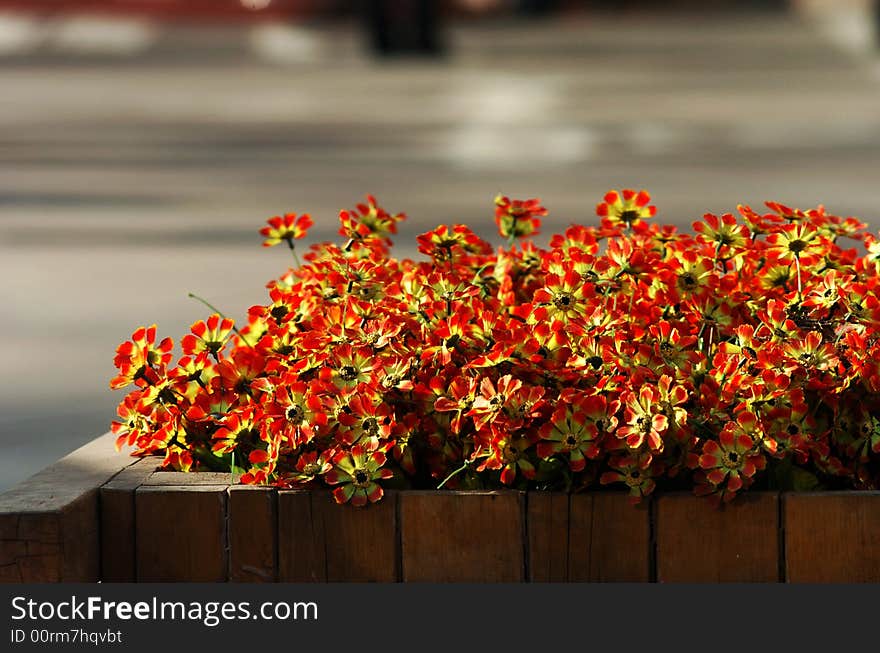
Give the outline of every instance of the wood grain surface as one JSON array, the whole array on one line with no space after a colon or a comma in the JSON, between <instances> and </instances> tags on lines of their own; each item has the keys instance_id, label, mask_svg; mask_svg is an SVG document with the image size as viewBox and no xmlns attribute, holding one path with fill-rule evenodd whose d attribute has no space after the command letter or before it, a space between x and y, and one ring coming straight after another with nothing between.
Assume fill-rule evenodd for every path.
<instances>
[{"instance_id":1,"label":"wood grain surface","mask_svg":"<svg viewBox=\"0 0 880 653\"><path fill-rule=\"evenodd\" d=\"M671 494L658 497L655 502L655 525L657 537L657 580L661 582L777 582L780 575L779 553L780 548L779 499L778 493L747 493L738 497L731 503L716 507L706 500L689 493Z\"/></svg>"},{"instance_id":2,"label":"wood grain surface","mask_svg":"<svg viewBox=\"0 0 880 653\"><path fill-rule=\"evenodd\" d=\"M519 582L525 580L525 494L511 491L487 492L426 491L401 493L401 535L402 579L406 581L433 582Z\"/></svg>"}]
</instances>

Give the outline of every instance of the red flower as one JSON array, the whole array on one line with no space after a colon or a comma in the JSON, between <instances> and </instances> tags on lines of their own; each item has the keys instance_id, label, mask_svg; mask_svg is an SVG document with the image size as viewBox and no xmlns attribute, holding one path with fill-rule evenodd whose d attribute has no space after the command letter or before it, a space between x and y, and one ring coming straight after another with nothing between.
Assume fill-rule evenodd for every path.
<instances>
[{"instance_id":1,"label":"red flower","mask_svg":"<svg viewBox=\"0 0 880 653\"><path fill-rule=\"evenodd\" d=\"M740 490L750 483L757 470L764 468L766 461L755 447L755 442L749 434L758 428L756 416L750 412L744 412L738 416L736 422L729 422L722 431L717 441L709 440L703 444L702 453L699 458L699 467L706 471L706 479L711 486L701 489L701 493L720 492L722 500L729 501Z\"/></svg>"},{"instance_id":2,"label":"red flower","mask_svg":"<svg viewBox=\"0 0 880 653\"><path fill-rule=\"evenodd\" d=\"M362 504L381 498L381 481L399 471L401 486L446 487L588 488L598 483L624 482L635 499L662 487L692 486L715 499L729 499L752 483L771 458L773 481L785 490L823 482L849 487L880 489L880 346L880 241L858 219L834 216L821 207L804 211L771 202L765 216L741 205L738 216L706 214L690 234L648 220L656 212L646 191L611 191L597 208L602 224L575 225L552 237L547 251L524 238L537 233L546 210L537 200L496 199L495 219L508 244L496 250L463 225L442 226L417 238L423 261L393 258L389 246L403 214L391 215L372 198L341 215L343 242L312 244L305 259L268 284L268 298L249 309L243 329L218 313L194 324L175 367L170 338L156 344L156 326L140 328L116 351L113 388L132 385L111 426L119 446L131 446L136 455L162 454L165 468L232 471L246 484L333 486L337 500ZM291 248L312 224L307 215L273 217L262 231L268 246L285 240ZM839 245L846 238L865 242L865 251Z\"/></svg>"},{"instance_id":3,"label":"red flower","mask_svg":"<svg viewBox=\"0 0 880 653\"><path fill-rule=\"evenodd\" d=\"M582 471L585 467L587 458L596 460L601 454L601 434L596 422L605 416L605 399L600 396L586 396L575 399L574 403L563 402L553 413L550 419L540 430L542 440L538 443L537 452L540 457L547 458L555 454L562 453L567 455L571 470L577 472Z\"/></svg>"},{"instance_id":4,"label":"red flower","mask_svg":"<svg viewBox=\"0 0 880 653\"><path fill-rule=\"evenodd\" d=\"M653 460L649 453L643 452L642 454L617 456L609 463L611 470L602 474L599 481L603 485L618 482L626 483L632 502L638 502L643 497L652 493L656 487L656 482L652 475L651 467Z\"/></svg>"},{"instance_id":5,"label":"red flower","mask_svg":"<svg viewBox=\"0 0 880 653\"><path fill-rule=\"evenodd\" d=\"M356 243L364 243L376 245L382 247L390 243L387 236L397 232L397 223L406 219L405 214L396 214L392 215L378 205L374 196L368 194L366 203L358 204L355 210L342 210L339 215L341 225L338 233L348 239L347 249Z\"/></svg>"},{"instance_id":6,"label":"red flower","mask_svg":"<svg viewBox=\"0 0 880 653\"><path fill-rule=\"evenodd\" d=\"M196 355L205 352L217 358L224 348L234 326L234 321L228 318L224 318L215 313L205 321L196 321L191 328L191 333L183 337L181 341L181 347L186 355Z\"/></svg>"},{"instance_id":7,"label":"red flower","mask_svg":"<svg viewBox=\"0 0 880 653\"><path fill-rule=\"evenodd\" d=\"M480 430L505 408L509 401L522 386L522 382L506 374L497 381L497 389L489 378L483 378L480 384L480 395L476 396L471 405L471 410L465 414L473 418L476 430Z\"/></svg>"},{"instance_id":8,"label":"red flower","mask_svg":"<svg viewBox=\"0 0 880 653\"><path fill-rule=\"evenodd\" d=\"M495 199L495 221L500 235L512 241L518 238L537 235L541 225L541 217L547 215L547 209L540 205L540 200L536 198L525 200L513 200L499 194Z\"/></svg>"},{"instance_id":9,"label":"red flower","mask_svg":"<svg viewBox=\"0 0 880 653\"><path fill-rule=\"evenodd\" d=\"M345 444L352 444L365 440L386 440L391 436L393 415L391 407L383 402L367 395L359 394L351 399L337 418L344 431L339 435L339 439Z\"/></svg>"},{"instance_id":10,"label":"red flower","mask_svg":"<svg viewBox=\"0 0 880 653\"><path fill-rule=\"evenodd\" d=\"M490 453L478 467L476 471L491 470L501 470L500 477L501 483L508 486L513 484L518 473L528 480L536 478L536 469L526 453L532 445L528 438L494 433L491 437Z\"/></svg>"},{"instance_id":11,"label":"red flower","mask_svg":"<svg viewBox=\"0 0 880 653\"><path fill-rule=\"evenodd\" d=\"M324 452L312 451L301 454L296 460L294 472L283 474L281 480L282 485L306 485L314 482L329 472L333 469L332 459L334 454L330 449Z\"/></svg>"},{"instance_id":12,"label":"red flower","mask_svg":"<svg viewBox=\"0 0 880 653\"><path fill-rule=\"evenodd\" d=\"M384 466L386 462L386 455L375 442L368 441L353 446L349 452L341 451L333 460L334 468L323 476L329 485L340 485L332 492L338 504L350 502L357 507L381 500L384 491L377 481L392 478L393 472Z\"/></svg>"},{"instance_id":13,"label":"red flower","mask_svg":"<svg viewBox=\"0 0 880 653\"><path fill-rule=\"evenodd\" d=\"M663 436L669 427L669 420L658 403L660 393L650 385L643 385L638 392L631 391L625 395L624 416L625 424L619 427L616 433L617 437L625 440L627 445L631 449L638 449L646 442L651 450L658 452L663 450Z\"/></svg>"},{"instance_id":14,"label":"red flower","mask_svg":"<svg viewBox=\"0 0 880 653\"><path fill-rule=\"evenodd\" d=\"M613 228L641 226L643 220L653 217L656 213L656 207L650 204L650 194L643 190L637 192L631 189L625 189L621 191L609 191L604 197L604 201L598 204L595 213L603 219L603 223Z\"/></svg>"},{"instance_id":15,"label":"red flower","mask_svg":"<svg viewBox=\"0 0 880 653\"><path fill-rule=\"evenodd\" d=\"M276 216L267 220L268 226L262 228L260 232L266 239L263 243L264 248L276 245L283 241L287 241L292 246L293 239L300 239L305 237L309 228L315 224L308 214L303 214L299 216L293 213L282 216Z\"/></svg>"},{"instance_id":16,"label":"red flower","mask_svg":"<svg viewBox=\"0 0 880 653\"><path fill-rule=\"evenodd\" d=\"M747 227L738 223L735 216L729 213L725 213L720 217L707 212L703 217L703 222L693 222L693 228L699 234L698 239L702 242L713 244L717 252L726 254L723 258L729 258L731 253L745 248L749 241L749 233Z\"/></svg>"},{"instance_id":17,"label":"red flower","mask_svg":"<svg viewBox=\"0 0 880 653\"><path fill-rule=\"evenodd\" d=\"M131 341L124 342L117 348L114 364L121 373L109 382L111 389L118 389L133 383L143 386L157 383L165 371L165 368L172 356L173 341L169 338L165 338L156 346L156 324L149 327L141 327L133 333Z\"/></svg>"}]
</instances>

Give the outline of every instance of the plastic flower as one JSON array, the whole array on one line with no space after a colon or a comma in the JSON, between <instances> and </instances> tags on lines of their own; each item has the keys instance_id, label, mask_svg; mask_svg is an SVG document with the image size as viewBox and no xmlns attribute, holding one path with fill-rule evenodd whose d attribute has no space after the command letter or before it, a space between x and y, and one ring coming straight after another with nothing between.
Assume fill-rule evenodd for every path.
<instances>
[{"instance_id":1,"label":"plastic flower","mask_svg":"<svg viewBox=\"0 0 880 653\"><path fill-rule=\"evenodd\" d=\"M453 226L440 225L432 231L417 236L418 251L431 257L438 263L449 263L456 261L469 254L488 254L491 250L491 246L480 238L466 226L457 224Z\"/></svg>"},{"instance_id":2,"label":"plastic flower","mask_svg":"<svg viewBox=\"0 0 880 653\"><path fill-rule=\"evenodd\" d=\"M504 436L492 437L491 452L481 464L477 467L477 471L501 469L500 478L501 483L505 485L512 485L516 478L518 473L526 479L534 479L536 475L536 469L526 453L532 444L526 437Z\"/></svg>"},{"instance_id":3,"label":"plastic flower","mask_svg":"<svg viewBox=\"0 0 880 653\"><path fill-rule=\"evenodd\" d=\"M205 352L216 358L224 349L234 326L234 321L228 318L224 318L215 313L205 321L197 321L191 327L191 333L183 337L181 341L181 346L185 354L192 356Z\"/></svg>"},{"instance_id":4,"label":"plastic flower","mask_svg":"<svg viewBox=\"0 0 880 653\"><path fill-rule=\"evenodd\" d=\"M367 195L367 202L358 204L355 210L342 210L339 215L340 225L339 234L349 239L345 249L350 249L354 243L370 243L382 246L390 242L387 238L391 234L397 233L397 223L406 218L405 214L391 214L379 206L374 196Z\"/></svg>"},{"instance_id":5,"label":"plastic flower","mask_svg":"<svg viewBox=\"0 0 880 653\"><path fill-rule=\"evenodd\" d=\"M512 200L506 196L498 195L495 199L495 221L500 235L512 241L518 238L538 235L541 223L541 217L547 215L547 209L540 205L540 200L536 198L525 200Z\"/></svg>"},{"instance_id":6,"label":"plastic flower","mask_svg":"<svg viewBox=\"0 0 880 653\"><path fill-rule=\"evenodd\" d=\"M119 369L119 374L110 381L110 389L122 388L132 383L142 386L158 382L172 356L171 351L174 342L169 338L165 338L156 346L156 324L149 327L139 327L132 335L132 339L121 344L117 349L113 364Z\"/></svg>"},{"instance_id":7,"label":"plastic flower","mask_svg":"<svg viewBox=\"0 0 880 653\"><path fill-rule=\"evenodd\" d=\"M384 440L390 437L392 429L392 410L390 406L378 399L362 394L353 397L347 404L344 411L338 415L339 424L346 430L338 436L344 444L351 444L366 439Z\"/></svg>"},{"instance_id":8,"label":"plastic flower","mask_svg":"<svg viewBox=\"0 0 880 653\"><path fill-rule=\"evenodd\" d=\"M604 472L600 478L600 483L604 485L619 482L623 483L629 488L629 492L632 502L638 502L643 497L652 493L656 487L656 482L651 473L652 456L647 452L640 455L627 455L615 457L609 464L611 471Z\"/></svg>"},{"instance_id":9,"label":"plastic flower","mask_svg":"<svg viewBox=\"0 0 880 653\"><path fill-rule=\"evenodd\" d=\"M604 201L598 204L596 208L596 214L613 226L633 227L641 224L643 220L653 217L656 213L656 207L650 204L650 195L646 190L637 191L630 189L625 189L621 191L609 191L604 197Z\"/></svg>"},{"instance_id":10,"label":"plastic flower","mask_svg":"<svg viewBox=\"0 0 880 653\"><path fill-rule=\"evenodd\" d=\"M329 423L325 404L319 391L313 390L310 384L296 380L294 375L289 375L275 388L271 404L264 410L275 417L270 427L293 447L297 447L308 442Z\"/></svg>"},{"instance_id":11,"label":"plastic flower","mask_svg":"<svg viewBox=\"0 0 880 653\"><path fill-rule=\"evenodd\" d=\"M707 212L703 217L703 222L693 222L693 228L699 234L698 238L702 241L714 244L718 252L729 252L733 250L740 250L748 245L749 232L747 227L738 223L736 217L729 213L718 216Z\"/></svg>"},{"instance_id":12,"label":"plastic flower","mask_svg":"<svg viewBox=\"0 0 880 653\"><path fill-rule=\"evenodd\" d=\"M646 441L652 451L661 451L663 447L663 435L669 427L669 420L663 411L663 407L657 403L660 398L659 392L650 385L643 385L638 392L632 391L625 395L624 414L625 424L619 427L616 433L617 437L625 440L627 445L631 449L639 449Z\"/></svg>"},{"instance_id":13,"label":"plastic flower","mask_svg":"<svg viewBox=\"0 0 880 653\"><path fill-rule=\"evenodd\" d=\"M333 460L334 468L323 476L327 484L340 486L333 491L333 495L338 503L351 503L356 506L363 506L370 502L377 502L383 497L383 490L377 481L392 478L393 471L385 467L386 455L375 442L368 441L353 446L349 452L342 451Z\"/></svg>"},{"instance_id":14,"label":"plastic flower","mask_svg":"<svg viewBox=\"0 0 880 653\"><path fill-rule=\"evenodd\" d=\"M540 430L541 441L537 444L537 453L542 458L547 458L560 453L567 455L571 470L576 472L584 470L587 458L594 459L600 455L600 432L595 422L589 419L588 412L602 412L599 405L602 401L602 397L590 396L582 399L571 406L563 405L556 409L549 420Z\"/></svg>"},{"instance_id":15,"label":"plastic flower","mask_svg":"<svg viewBox=\"0 0 880 653\"><path fill-rule=\"evenodd\" d=\"M145 416L138 408L141 393L136 391L127 395L117 408L117 414L120 420L111 422L111 430L116 437L115 445L118 452L124 446L133 446L149 428L149 423Z\"/></svg>"},{"instance_id":16,"label":"plastic flower","mask_svg":"<svg viewBox=\"0 0 880 653\"><path fill-rule=\"evenodd\" d=\"M480 394L475 397L467 414L474 419L475 429L480 430L485 424L489 422L508 405L508 403L522 386L522 382L513 378L509 375L505 375L498 380L497 384L493 384L489 378L483 378L480 384Z\"/></svg>"},{"instance_id":17,"label":"plastic flower","mask_svg":"<svg viewBox=\"0 0 880 653\"><path fill-rule=\"evenodd\" d=\"M753 413L745 412L738 416L736 422L730 422L722 431L717 440L708 440L703 444L702 453L699 457L699 467L706 471L706 478L715 489L712 491L721 491L723 500L728 501L750 481L757 471L764 468L766 462L763 456L755 449L753 439L747 434L756 428L756 418Z\"/></svg>"},{"instance_id":18,"label":"plastic flower","mask_svg":"<svg viewBox=\"0 0 880 653\"><path fill-rule=\"evenodd\" d=\"M339 347L335 350L334 360L321 371L322 379L330 381L339 388L353 388L361 383L370 383L374 381L373 373L378 366L370 350L366 348L356 349L347 344Z\"/></svg>"},{"instance_id":19,"label":"plastic flower","mask_svg":"<svg viewBox=\"0 0 880 653\"><path fill-rule=\"evenodd\" d=\"M332 452L328 451L321 452L317 451L310 451L300 455L297 459L294 467L295 471L283 475L281 479L283 484L304 485L313 483L333 469L332 456Z\"/></svg>"},{"instance_id":20,"label":"plastic flower","mask_svg":"<svg viewBox=\"0 0 880 653\"><path fill-rule=\"evenodd\" d=\"M261 228L260 233L266 238L262 244L265 247L274 246L285 240L292 248L292 241L296 239L301 239L306 236L308 230L314 223L309 214L303 214L298 216L292 212L283 216L275 216L267 220L268 226Z\"/></svg>"},{"instance_id":21,"label":"plastic flower","mask_svg":"<svg viewBox=\"0 0 880 653\"><path fill-rule=\"evenodd\" d=\"M262 448L261 443L262 439L260 414L253 408L248 407L229 414L223 424L212 436L212 450L216 453L229 453L235 450L240 454L240 460L250 455L254 449Z\"/></svg>"},{"instance_id":22,"label":"plastic flower","mask_svg":"<svg viewBox=\"0 0 880 653\"><path fill-rule=\"evenodd\" d=\"M803 222L797 222L782 226L779 230L767 236L767 253L782 261L793 261L797 259L802 265L813 265L820 259L826 248L825 242L819 237L819 233L808 224Z\"/></svg>"},{"instance_id":23,"label":"plastic flower","mask_svg":"<svg viewBox=\"0 0 880 653\"><path fill-rule=\"evenodd\" d=\"M537 305L533 317L534 321L559 320L565 323L574 318L584 317L588 310L587 300L592 294L592 288L583 282L580 276L574 270L570 270L563 276L552 274L548 274L545 279L545 286L534 293L533 302Z\"/></svg>"},{"instance_id":24,"label":"plastic flower","mask_svg":"<svg viewBox=\"0 0 880 653\"><path fill-rule=\"evenodd\" d=\"M659 487L689 487L714 499L729 499L752 483L770 458L774 482L784 491L822 481L841 488L880 489L880 243L857 219L834 216L822 207L803 211L772 202L764 216L742 205L738 216L706 214L691 234L646 220L656 212L646 191L611 191L598 206L601 225L573 225L542 249L525 238L536 233L547 210L536 200L498 198L493 211L508 244L496 249L463 225L441 226L417 238L421 261L391 257L390 238L404 214L389 214L372 198L341 215L342 242L312 244L304 259L267 284L268 297L250 308L241 330L218 313L194 324L175 367L170 338L157 343L156 326L140 328L116 350L113 388L131 386L110 426L118 445L131 447L135 455L158 455L169 469L232 471L245 483L334 488L336 500L361 505L382 497L381 481L399 472L401 485L415 487L588 489L598 484L623 483L635 500ZM266 246L303 237L312 220L289 213L272 219L262 231ZM846 238L863 242L865 251L840 245Z\"/></svg>"},{"instance_id":25,"label":"plastic flower","mask_svg":"<svg viewBox=\"0 0 880 653\"><path fill-rule=\"evenodd\" d=\"M785 369L791 372L798 366L803 366L808 372L826 370L836 367L839 363L835 348L829 343L824 343L821 333L814 331L810 331L803 340L788 343L784 345L783 349L790 362L785 364Z\"/></svg>"}]
</instances>

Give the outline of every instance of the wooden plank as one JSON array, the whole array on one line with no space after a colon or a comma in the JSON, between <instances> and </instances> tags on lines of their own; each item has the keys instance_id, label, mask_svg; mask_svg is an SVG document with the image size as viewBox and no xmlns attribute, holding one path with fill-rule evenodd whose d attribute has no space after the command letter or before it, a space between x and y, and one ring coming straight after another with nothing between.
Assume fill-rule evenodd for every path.
<instances>
[{"instance_id":1,"label":"wooden plank","mask_svg":"<svg viewBox=\"0 0 880 653\"><path fill-rule=\"evenodd\" d=\"M392 582L398 580L397 524L397 493L387 491L382 501L360 508L336 504L329 492L322 491L316 492L282 491L278 497L278 536L279 580L286 582Z\"/></svg>"},{"instance_id":2,"label":"wooden plank","mask_svg":"<svg viewBox=\"0 0 880 653\"><path fill-rule=\"evenodd\" d=\"M16 486L0 494L0 580L7 582L94 582L100 578L100 546L97 488L120 471L137 461L115 450L115 435L107 433L80 448Z\"/></svg>"},{"instance_id":3,"label":"wooden plank","mask_svg":"<svg viewBox=\"0 0 880 653\"><path fill-rule=\"evenodd\" d=\"M227 553L226 520L227 486L192 485L188 486L142 486L135 491L137 581L142 582L221 582L227 579Z\"/></svg>"},{"instance_id":4,"label":"wooden plank","mask_svg":"<svg viewBox=\"0 0 880 653\"><path fill-rule=\"evenodd\" d=\"M612 492L598 492L594 494L590 563L590 580L596 582L647 582L651 580L651 565L652 549L650 519L650 498L634 506L627 494Z\"/></svg>"},{"instance_id":5,"label":"wooden plank","mask_svg":"<svg viewBox=\"0 0 880 653\"><path fill-rule=\"evenodd\" d=\"M784 508L785 568L787 582L837 583L858 582L880 582L880 492L834 492L830 493L788 493L783 496Z\"/></svg>"},{"instance_id":6,"label":"wooden plank","mask_svg":"<svg viewBox=\"0 0 880 653\"><path fill-rule=\"evenodd\" d=\"M768 492L744 493L730 503L717 507L705 499L689 493L662 495L655 502L655 527L657 543L657 581L662 582L777 582L779 578L779 498L777 493Z\"/></svg>"},{"instance_id":7,"label":"wooden plank","mask_svg":"<svg viewBox=\"0 0 880 653\"><path fill-rule=\"evenodd\" d=\"M569 580L576 582L648 582L651 578L651 540L650 515L646 501L639 505L632 505L627 494L612 492L573 494L570 499L569 562Z\"/></svg>"},{"instance_id":8,"label":"wooden plank","mask_svg":"<svg viewBox=\"0 0 880 653\"><path fill-rule=\"evenodd\" d=\"M529 582L564 582L568 580L569 510L569 495L564 493L534 492L527 495L527 526L529 546Z\"/></svg>"},{"instance_id":9,"label":"wooden plank","mask_svg":"<svg viewBox=\"0 0 880 653\"><path fill-rule=\"evenodd\" d=\"M323 524L320 520L320 515L313 514L311 493L307 491L279 491L277 500L278 522L278 556L279 580L283 582L322 582L327 580L326 550Z\"/></svg>"},{"instance_id":10,"label":"wooden plank","mask_svg":"<svg viewBox=\"0 0 880 653\"><path fill-rule=\"evenodd\" d=\"M569 503L568 566L568 575L567 580L575 582L586 582L590 580L590 557L592 536L593 514L593 493L578 493L570 496Z\"/></svg>"},{"instance_id":11,"label":"wooden plank","mask_svg":"<svg viewBox=\"0 0 880 653\"><path fill-rule=\"evenodd\" d=\"M142 483L146 486L169 486L226 485L233 485L237 483L239 475L233 475L227 472L208 472L204 471L194 472L183 472L163 470L157 470Z\"/></svg>"},{"instance_id":12,"label":"wooden plank","mask_svg":"<svg viewBox=\"0 0 880 653\"><path fill-rule=\"evenodd\" d=\"M229 561L229 580L235 582L274 582L278 577L277 554L277 494L274 488L254 486L229 487L228 506Z\"/></svg>"},{"instance_id":13,"label":"wooden plank","mask_svg":"<svg viewBox=\"0 0 880 653\"><path fill-rule=\"evenodd\" d=\"M55 512L47 513L0 513L0 582L60 582L63 551L59 514Z\"/></svg>"},{"instance_id":14,"label":"wooden plank","mask_svg":"<svg viewBox=\"0 0 880 653\"><path fill-rule=\"evenodd\" d=\"M433 582L517 582L525 580L524 494L515 491L481 492L426 491L402 493L400 497L402 577L404 581Z\"/></svg>"},{"instance_id":15,"label":"wooden plank","mask_svg":"<svg viewBox=\"0 0 880 653\"><path fill-rule=\"evenodd\" d=\"M136 577L135 542L135 492L162 462L160 457L146 457L123 470L99 489L99 502L101 533L101 579L105 582L134 582Z\"/></svg>"},{"instance_id":16,"label":"wooden plank","mask_svg":"<svg viewBox=\"0 0 880 653\"><path fill-rule=\"evenodd\" d=\"M329 492L312 492L312 511L324 528L323 539L326 544L326 574L328 582L393 582L398 581L397 492L387 491L379 502L358 508L350 505L338 505Z\"/></svg>"}]
</instances>

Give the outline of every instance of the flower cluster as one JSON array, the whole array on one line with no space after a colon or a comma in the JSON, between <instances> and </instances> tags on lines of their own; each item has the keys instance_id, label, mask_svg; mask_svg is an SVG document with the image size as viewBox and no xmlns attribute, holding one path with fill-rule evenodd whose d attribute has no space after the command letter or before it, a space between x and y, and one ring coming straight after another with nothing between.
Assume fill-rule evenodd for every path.
<instances>
[{"instance_id":1,"label":"flower cluster","mask_svg":"<svg viewBox=\"0 0 880 653\"><path fill-rule=\"evenodd\" d=\"M688 234L652 221L656 211L646 191L610 191L597 207L598 225L573 225L542 248L531 241L547 211L538 200L495 199L495 220L507 244L497 249L462 224L443 225L417 238L421 261L393 259L389 238L405 215L386 212L373 198L340 216L342 244L311 244L304 260L268 285L268 302L251 308L241 328L219 313L197 323L181 341L182 355L172 367L172 341L157 341L155 326L139 329L117 351L113 389L133 385L112 425L119 447L133 447L136 455L162 454L165 467L239 472L241 482L286 487L331 485L338 501L361 505L381 499L384 487L557 489L570 491L621 483L636 500L659 487L690 488L724 501L746 488L880 488L880 244L858 219L833 216L822 207L805 211L770 202L764 212L740 205L736 214L705 215ZM270 219L262 233L268 246L305 237L312 218L290 214Z\"/></svg>"}]
</instances>

